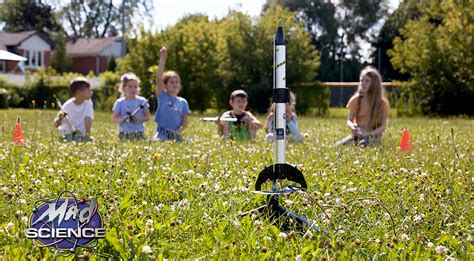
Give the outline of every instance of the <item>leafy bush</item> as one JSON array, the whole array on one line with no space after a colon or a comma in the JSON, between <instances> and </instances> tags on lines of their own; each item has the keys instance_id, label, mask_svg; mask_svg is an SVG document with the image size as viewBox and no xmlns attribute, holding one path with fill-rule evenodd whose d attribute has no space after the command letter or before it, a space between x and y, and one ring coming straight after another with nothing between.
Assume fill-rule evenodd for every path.
<instances>
[{"instance_id":1,"label":"leafy bush","mask_svg":"<svg viewBox=\"0 0 474 261\"><path fill-rule=\"evenodd\" d=\"M327 115L329 110L330 101L329 94L329 87L322 86L317 82L313 83L301 84L292 86L291 90L295 93L296 97L296 110L298 114L307 114L312 108L316 109L316 115Z\"/></svg>"},{"instance_id":2,"label":"leafy bush","mask_svg":"<svg viewBox=\"0 0 474 261\"><path fill-rule=\"evenodd\" d=\"M9 95L7 90L3 88L0 88L0 108L8 108L8 105Z\"/></svg>"},{"instance_id":3,"label":"leafy bush","mask_svg":"<svg viewBox=\"0 0 474 261\"><path fill-rule=\"evenodd\" d=\"M394 41L394 48L390 53L394 67L402 72L412 76L408 84L412 87L406 90L412 92L409 96L419 105L423 114L448 115L465 114L474 115L474 107L471 103L474 98L474 79L473 75L474 61L474 37L474 1L432 1L430 7L423 9L422 16L419 20L408 22L401 32L401 37L396 37Z\"/></svg>"}]
</instances>

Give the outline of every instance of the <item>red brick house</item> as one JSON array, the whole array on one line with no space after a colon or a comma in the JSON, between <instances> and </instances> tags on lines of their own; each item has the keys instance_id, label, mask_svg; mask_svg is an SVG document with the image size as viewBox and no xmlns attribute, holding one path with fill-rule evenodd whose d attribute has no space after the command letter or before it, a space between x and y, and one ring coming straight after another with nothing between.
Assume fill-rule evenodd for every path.
<instances>
[{"instance_id":1,"label":"red brick house","mask_svg":"<svg viewBox=\"0 0 474 261\"><path fill-rule=\"evenodd\" d=\"M80 38L73 41L69 41L66 46L66 52L72 59L72 71L86 75L91 71L96 75L107 70L109 60L113 55L115 58L121 56L121 51L122 37L110 37L106 38Z\"/></svg>"},{"instance_id":2,"label":"red brick house","mask_svg":"<svg viewBox=\"0 0 474 261\"><path fill-rule=\"evenodd\" d=\"M29 71L35 71L41 68L46 68L49 66L51 59L51 54L54 44L47 35L37 31L26 31L15 33L5 32L0 32L0 50L8 51L27 58L27 61L23 62L23 65L16 61L0 61L0 72L7 73L22 73L22 68Z\"/></svg>"}]
</instances>

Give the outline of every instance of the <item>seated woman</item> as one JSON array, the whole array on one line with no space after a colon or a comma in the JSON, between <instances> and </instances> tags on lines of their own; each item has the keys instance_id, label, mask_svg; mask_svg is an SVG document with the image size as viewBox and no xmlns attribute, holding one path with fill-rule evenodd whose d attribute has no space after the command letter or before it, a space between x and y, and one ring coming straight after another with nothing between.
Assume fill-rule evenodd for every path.
<instances>
[{"instance_id":1,"label":"seated woman","mask_svg":"<svg viewBox=\"0 0 474 261\"><path fill-rule=\"evenodd\" d=\"M354 143L358 145L365 146L372 144L381 144L382 136L383 132L386 130L389 112L390 108L388 100L386 97L380 74L374 67L367 67L361 71L360 78L360 84L356 93L351 98L346 106L349 110L347 122L347 126L351 129L352 133L351 135L337 142L336 146Z\"/></svg>"}]
</instances>

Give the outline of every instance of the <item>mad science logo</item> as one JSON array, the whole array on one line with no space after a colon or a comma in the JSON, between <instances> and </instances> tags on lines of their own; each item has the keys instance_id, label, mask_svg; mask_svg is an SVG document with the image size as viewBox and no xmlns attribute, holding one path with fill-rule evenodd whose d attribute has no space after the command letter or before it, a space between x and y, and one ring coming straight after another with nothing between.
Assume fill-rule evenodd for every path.
<instances>
[{"instance_id":1,"label":"mad science logo","mask_svg":"<svg viewBox=\"0 0 474 261\"><path fill-rule=\"evenodd\" d=\"M98 211L97 199L93 198L89 200L83 199L77 200L75 196L69 191L63 191L56 200L43 200L35 202L35 206L29 222L30 226L25 232L27 238L34 239L35 246L42 247L54 247L63 254L65 249L71 253L78 248L96 247L98 238L105 238L105 229L100 215ZM68 194L69 197L62 198L63 194Z\"/></svg>"}]
</instances>

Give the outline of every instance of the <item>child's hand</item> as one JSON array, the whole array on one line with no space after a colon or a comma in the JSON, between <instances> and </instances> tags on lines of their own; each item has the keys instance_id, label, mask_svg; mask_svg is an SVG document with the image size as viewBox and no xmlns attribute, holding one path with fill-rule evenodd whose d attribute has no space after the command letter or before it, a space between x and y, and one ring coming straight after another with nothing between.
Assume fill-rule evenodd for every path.
<instances>
[{"instance_id":1,"label":"child's hand","mask_svg":"<svg viewBox=\"0 0 474 261\"><path fill-rule=\"evenodd\" d=\"M359 127L355 127L354 130L354 131L357 136L361 136L364 137L364 130L360 129Z\"/></svg>"},{"instance_id":2,"label":"child's hand","mask_svg":"<svg viewBox=\"0 0 474 261\"><path fill-rule=\"evenodd\" d=\"M167 54L168 52L166 47L162 47L160 50L160 58L166 58L167 56Z\"/></svg>"},{"instance_id":3,"label":"child's hand","mask_svg":"<svg viewBox=\"0 0 474 261\"><path fill-rule=\"evenodd\" d=\"M123 118L122 116L121 122L123 122L129 120L130 120L131 116L127 114L127 116L126 114Z\"/></svg>"},{"instance_id":4,"label":"child's hand","mask_svg":"<svg viewBox=\"0 0 474 261\"><path fill-rule=\"evenodd\" d=\"M58 114L58 119L62 120L62 119L66 117L67 113L63 111L60 111L59 116Z\"/></svg>"}]
</instances>

